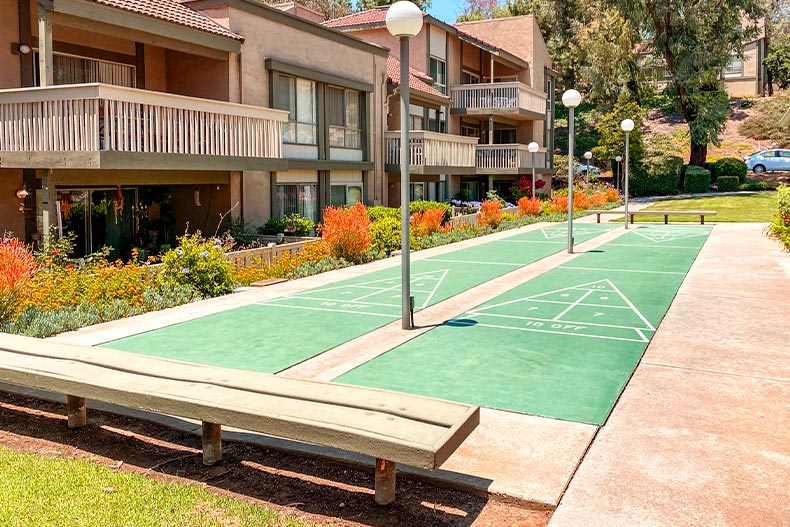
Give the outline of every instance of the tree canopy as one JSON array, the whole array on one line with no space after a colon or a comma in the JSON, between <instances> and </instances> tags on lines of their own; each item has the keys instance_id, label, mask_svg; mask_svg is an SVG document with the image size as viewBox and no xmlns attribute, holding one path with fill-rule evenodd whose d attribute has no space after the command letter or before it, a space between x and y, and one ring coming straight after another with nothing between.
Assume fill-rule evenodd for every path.
<instances>
[{"instance_id":1,"label":"tree canopy","mask_svg":"<svg viewBox=\"0 0 790 527\"><path fill-rule=\"evenodd\" d=\"M396 0L357 0L357 10L361 11L377 7L386 6L393 4ZM431 0L409 0L417 5L420 9L424 11L428 9L431 4Z\"/></svg>"}]
</instances>

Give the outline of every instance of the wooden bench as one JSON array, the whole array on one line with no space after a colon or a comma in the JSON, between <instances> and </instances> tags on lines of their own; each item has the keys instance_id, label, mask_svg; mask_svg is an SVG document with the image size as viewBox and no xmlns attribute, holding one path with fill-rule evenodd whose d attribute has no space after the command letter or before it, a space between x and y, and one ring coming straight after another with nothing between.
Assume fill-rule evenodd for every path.
<instances>
[{"instance_id":1,"label":"wooden bench","mask_svg":"<svg viewBox=\"0 0 790 527\"><path fill-rule=\"evenodd\" d=\"M375 457L375 501L383 505L393 503L395 496L395 464L400 463L431 470L438 468L458 447L479 423L479 407L472 405L376 389L316 381L292 379L272 375L191 364L100 348L62 344L50 341L0 333L0 382L66 394L69 429L86 425L86 398L126 407L202 421L203 462L209 466L221 460L221 425L228 426L288 439L346 450Z\"/></svg>"},{"instance_id":2,"label":"wooden bench","mask_svg":"<svg viewBox=\"0 0 790 527\"><path fill-rule=\"evenodd\" d=\"M653 210L641 210L630 212L629 210L630 222L633 225L635 216L645 216L649 215L664 216L664 224L668 224L668 216L672 215L689 216L700 216L700 224L704 225L704 220L705 216L716 216L716 211L675 211ZM600 223L601 214L611 214L624 215L624 211L605 210L600 211L588 211L596 215L597 223Z\"/></svg>"}]
</instances>

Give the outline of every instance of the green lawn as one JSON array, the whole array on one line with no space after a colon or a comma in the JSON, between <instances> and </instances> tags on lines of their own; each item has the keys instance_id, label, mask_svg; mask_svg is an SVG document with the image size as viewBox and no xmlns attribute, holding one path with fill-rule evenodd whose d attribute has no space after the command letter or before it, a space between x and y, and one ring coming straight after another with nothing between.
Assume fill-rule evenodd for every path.
<instances>
[{"instance_id":1,"label":"green lawn","mask_svg":"<svg viewBox=\"0 0 790 527\"><path fill-rule=\"evenodd\" d=\"M643 210L691 210L716 211L716 216L706 217L706 222L770 222L777 213L777 192L773 191L764 192L746 193L722 196L712 195L708 197L681 199L672 199L655 203ZM699 216L670 216L669 220L673 222L699 222ZM658 216L638 217L634 218L638 222L662 222L664 217ZM609 221L622 222L622 218Z\"/></svg>"},{"instance_id":2,"label":"green lawn","mask_svg":"<svg viewBox=\"0 0 790 527\"><path fill-rule=\"evenodd\" d=\"M70 527L80 525L95 527L119 527L124 526L147 527L225 527L231 525L235 527L308 527L307 523L281 516L275 512L211 494L201 487L175 483L163 483L128 472L118 472L97 464L76 460L49 459L29 454L22 454L0 447L0 501L0 525L18 527Z\"/></svg>"}]
</instances>

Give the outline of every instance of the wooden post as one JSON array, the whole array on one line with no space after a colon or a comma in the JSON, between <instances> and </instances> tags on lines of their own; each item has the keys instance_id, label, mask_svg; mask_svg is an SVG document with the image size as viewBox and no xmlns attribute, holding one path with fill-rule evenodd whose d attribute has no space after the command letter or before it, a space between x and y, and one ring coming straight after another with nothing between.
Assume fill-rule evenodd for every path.
<instances>
[{"instance_id":1,"label":"wooden post","mask_svg":"<svg viewBox=\"0 0 790 527\"><path fill-rule=\"evenodd\" d=\"M220 424L213 423L202 421L202 435L203 465L213 465L222 460L221 428Z\"/></svg>"},{"instance_id":2,"label":"wooden post","mask_svg":"<svg viewBox=\"0 0 790 527\"><path fill-rule=\"evenodd\" d=\"M67 395L67 404L68 428L78 428L87 425L86 402L85 398L69 395Z\"/></svg>"},{"instance_id":3,"label":"wooden post","mask_svg":"<svg viewBox=\"0 0 790 527\"><path fill-rule=\"evenodd\" d=\"M377 457L375 471L375 502L379 505L388 505L394 502L395 498L396 470L396 466L394 462L378 458Z\"/></svg>"},{"instance_id":4,"label":"wooden post","mask_svg":"<svg viewBox=\"0 0 790 527\"><path fill-rule=\"evenodd\" d=\"M38 3L37 10L38 27L40 86L52 86L54 83L54 78L52 36L52 24L50 14L42 3Z\"/></svg>"},{"instance_id":5,"label":"wooden post","mask_svg":"<svg viewBox=\"0 0 790 527\"><path fill-rule=\"evenodd\" d=\"M704 225L704 215L700 215L700 219L701 225Z\"/></svg>"}]
</instances>

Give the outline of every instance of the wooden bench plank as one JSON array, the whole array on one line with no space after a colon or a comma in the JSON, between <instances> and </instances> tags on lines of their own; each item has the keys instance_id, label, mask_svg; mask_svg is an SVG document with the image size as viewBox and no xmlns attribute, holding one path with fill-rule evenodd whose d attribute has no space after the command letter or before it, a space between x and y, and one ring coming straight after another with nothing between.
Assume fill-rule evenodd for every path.
<instances>
[{"instance_id":1,"label":"wooden bench plank","mask_svg":"<svg viewBox=\"0 0 790 527\"><path fill-rule=\"evenodd\" d=\"M638 215L649 215L664 216L664 224L668 224L668 217L672 215L677 216L700 216L700 223L704 225L704 216L716 216L716 211L675 211L653 210L641 210L639 211L629 211L630 223L634 224L634 217ZM606 214L611 214L624 215L625 211L604 210L600 211L588 211L596 215L596 222L600 224L601 215Z\"/></svg>"},{"instance_id":2,"label":"wooden bench plank","mask_svg":"<svg viewBox=\"0 0 790 527\"><path fill-rule=\"evenodd\" d=\"M46 342L57 346L66 358L53 358L51 353L9 350L8 340L3 334L0 355L0 381L94 399L123 406L197 419L209 423L222 424L285 438L344 449L422 468L434 469L441 465L479 422L479 407L373 389L380 401L387 392L410 406L423 405L420 415L433 408L447 417L447 406L454 408L455 422L439 424L378 409L375 402L363 407L350 407L336 401L303 400L295 396L269 394L236 387L180 378L179 372L167 370L183 363L145 357L147 366L159 365L157 377L128 370L133 366L124 360L140 356L112 350L94 350L110 362L125 362L124 368L82 362L69 353L78 347ZM335 388L345 391L348 386L288 379L290 392L296 391L298 385L314 388L321 383L326 391ZM203 373L212 377L233 376L236 371L204 367ZM275 376L244 372L248 382L257 379L263 386ZM358 396L365 388L351 387Z\"/></svg>"}]
</instances>

